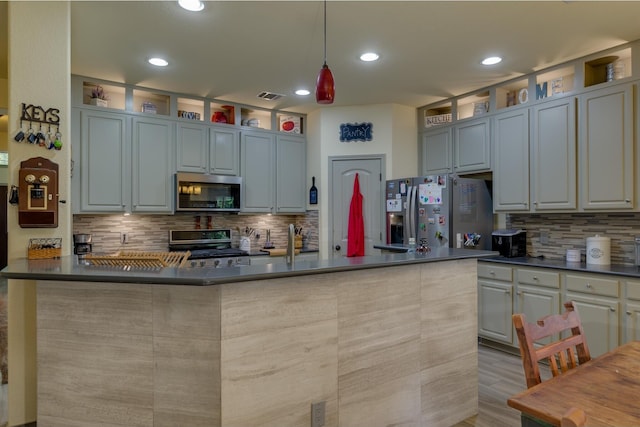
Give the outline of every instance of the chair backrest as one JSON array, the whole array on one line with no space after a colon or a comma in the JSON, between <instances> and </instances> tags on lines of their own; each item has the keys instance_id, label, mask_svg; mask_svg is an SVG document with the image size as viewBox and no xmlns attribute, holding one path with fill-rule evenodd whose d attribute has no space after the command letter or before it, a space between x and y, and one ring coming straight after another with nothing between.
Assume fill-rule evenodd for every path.
<instances>
[{"instance_id":1,"label":"chair backrest","mask_svg":"<svg viewBox=\"0 0 640 427\"><path fill-rule=\"evenodd\" d=\"M527 387L529 388L541 382L540 371L538 362L542 360L548 360L551 373L555 376L590 360L591 358L578 313L572 301L564 303L566 311L562 314L550 315L543 318L534 323L528 323L524 314L513 314L512 319L517 333L522 361L526 377ZM535 346L535 342L544 338L556 335L562 337L563 331L565 338L542 346Z\"/></svg>"}]
</instances>

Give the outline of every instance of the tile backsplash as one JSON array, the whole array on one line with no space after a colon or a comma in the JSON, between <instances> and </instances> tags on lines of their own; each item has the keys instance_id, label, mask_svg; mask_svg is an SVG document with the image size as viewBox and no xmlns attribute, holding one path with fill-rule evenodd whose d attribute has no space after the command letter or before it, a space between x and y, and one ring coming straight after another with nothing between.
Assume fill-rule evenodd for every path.
<instances>
[{"instance_id":1,"label":"tile backsplash","mask_svg":"<svg viewBox=\"0 0 640 427\"><path fill-rule=\"evenodd\" d=\"M506 222L507 228L519 228L527 230L527 254L533 256L543 255L548 258L561 260L565 259L567 249L580 249L583 261L585 260L586 238L598 235L611 238L611 264L635 265L635 250L634 239L636 235L640 235L640 213L609 213L582 214L510 214L506 216ZM548 238L548 244L541 243L541 235Z\"/></svg>"},{"instance_id":2,"label":"tile backsplash","mask_svg":"<svg viewBox=\"0 0 640 427\"><path fill-rule=\"evenodd\" d=\"M141 251L168 251L168 231L174 229L195 229L196 216L200 216L200 224L203 229L207 227L207 214L179 213L173 215L73 215L73 234L84 233L92 234L93 252L102 254L115 253L122 250ZM252 251L256 251L263 247L266 240L266 230L271 229L271 240L276 248L286 247L288 225L292 223L302 228L302 235L309 233L308 249L318 249L318 210L313 210L301 215L262 215L212 214L212 228L232 229L232 247L238 247L240 238L244 233L245 226L256 230L252 238ZM121 245L120 238L121 233L128 233L129 243ZM260 239L255 238L259 233Z\"/></svg>"}]
</instances>

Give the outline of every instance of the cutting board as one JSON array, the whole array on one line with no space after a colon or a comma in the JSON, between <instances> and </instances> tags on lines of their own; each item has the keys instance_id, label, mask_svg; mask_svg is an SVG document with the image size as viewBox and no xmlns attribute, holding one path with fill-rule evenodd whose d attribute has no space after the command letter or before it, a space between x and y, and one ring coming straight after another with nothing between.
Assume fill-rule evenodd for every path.
<instances>
[{"instance_id":1,"label":"cutting board","mask_svg":"<svg viewBox=\"0 0 640 427\"><path fill-rule=\"evenodd\" d=\"M285 256L287 251L285 250L287 249L261 249L261 251L266 252L268 252L270 256ZM295 254L299 254L301 250L297 249L296 248L295 253Z\"/></svg>"}]
</instances>

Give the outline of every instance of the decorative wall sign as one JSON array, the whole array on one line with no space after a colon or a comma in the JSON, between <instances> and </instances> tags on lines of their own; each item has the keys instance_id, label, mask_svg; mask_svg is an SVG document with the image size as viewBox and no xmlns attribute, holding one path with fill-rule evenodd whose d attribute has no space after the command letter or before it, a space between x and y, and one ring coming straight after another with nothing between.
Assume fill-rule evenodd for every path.
<instances>
[{"instance_id":1,"label":"decorative wall sign","mask_svg":"<svg viewBox=\"0 0 640 427\"><path fill-rule=\"evenodd\" d=\"M360 123L362 124L355 123L353 124L348 123L340 125L340 142L365 141L372 141L372 123Z\"/></svg>"},{"instance_id":2,"label":"decorative wall sign","mask_svg":"<svg viewBox=\"0 0 640 427\"><path fill-rule=\"evenodd\" d=\"M23 103L20 119L20 128L13 138L17 142L22 142L26 140L29 143L34 144L49 149L61 150L62 147L61 134L59 130L60 118L59 116L60 110L56 108L50 108L46 110L42 107L31 104L27 105ZM27 130L23 129L23 121L29 122L29 127ZM34 123L37 123L37 129L34 128ZM56 128L52 130L52 125Z\"/></svg>"}]
</instances>

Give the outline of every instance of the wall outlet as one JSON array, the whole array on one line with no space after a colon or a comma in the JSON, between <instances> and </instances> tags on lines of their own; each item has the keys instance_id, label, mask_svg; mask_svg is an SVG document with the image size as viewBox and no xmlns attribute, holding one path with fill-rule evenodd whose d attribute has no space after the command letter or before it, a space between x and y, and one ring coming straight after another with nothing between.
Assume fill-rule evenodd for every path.
<instances>
[{"instance_id":1,"label":"wall outlet","mask_svg":"<svg viewBox=\"0 0 640 427\"><path fill-rule=\"evenodd\" d=\"M549 233L545 231L541 231L539 235L539 240L541 245L548 245L549 243Z\"/></svg>"},{"instance_id":2,"label":"wall outlet","mask_svg":"<svg viewBox=\"0 0 640 427\"><path fill-rule=\"evenodd\" d=\"M125 232L121 232L120 235L120 240L121 244L127 244L129 243L130 235L129 233Z\"/></svg>"},{"instance_id":3,"label":"wall outlet","mask_svg":"<svg viewBox=\"0 0 640 427\"><path fill-rule=\"evenodd\" d=\"M326 401L320 401L322 402L311 403L311 427L323 427L325 424L325 411Z\"/></svg>"}]
</instances>

